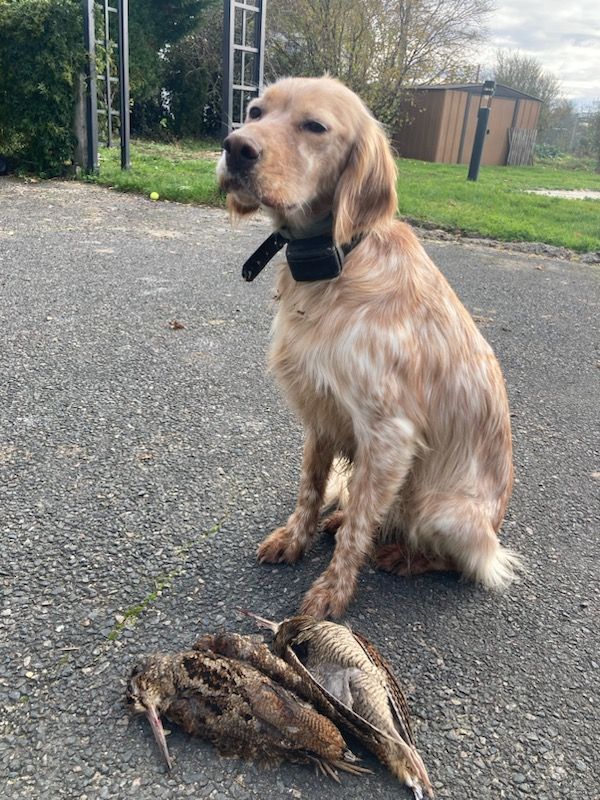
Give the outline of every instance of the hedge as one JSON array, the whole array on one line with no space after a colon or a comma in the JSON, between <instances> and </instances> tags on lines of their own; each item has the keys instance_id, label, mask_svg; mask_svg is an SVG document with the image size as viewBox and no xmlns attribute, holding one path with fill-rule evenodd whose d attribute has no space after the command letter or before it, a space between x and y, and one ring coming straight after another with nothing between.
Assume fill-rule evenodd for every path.
<instances>
[{"instance_id":1,"label":"hedge","mask_svg":"<svg viewBox=\"0 0 600 800\"><path fill-rule=\"evenodd\" d=\"M0 0L0 154L7 157L18 170L39 173L46 176L60 174L73 159L75 141L73 125L77 81L84 64L82 5L78 0Z\"/></svg>"}]
</instances>

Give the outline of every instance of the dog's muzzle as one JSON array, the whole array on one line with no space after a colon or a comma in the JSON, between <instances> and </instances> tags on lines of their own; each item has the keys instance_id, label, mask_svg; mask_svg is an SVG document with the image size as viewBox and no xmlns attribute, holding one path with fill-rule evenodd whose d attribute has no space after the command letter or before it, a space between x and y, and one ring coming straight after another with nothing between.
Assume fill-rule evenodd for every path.
<instances>
[{"instance_id":1,"label":"dog's muzzle","mask_svg":"<svg viewBox=\"0 0 600 800\"><path fill-rule=\"evenodd\" d=\"M232 175L238 175L247 173L253 169L259 160L262 154L262 149L254 140L249 137L239 133L234 132L227 137L223 143L223 149L226 155L225 161L228 172Z\"/></svg>"}]
</instances>

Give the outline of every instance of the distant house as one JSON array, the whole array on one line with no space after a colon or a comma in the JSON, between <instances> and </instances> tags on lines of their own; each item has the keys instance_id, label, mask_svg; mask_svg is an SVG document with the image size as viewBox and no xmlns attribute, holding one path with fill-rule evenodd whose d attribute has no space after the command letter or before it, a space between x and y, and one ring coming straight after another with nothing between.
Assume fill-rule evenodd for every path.
<instances>
[{"instance_id":1,"label":"distant house","mask_svg":"<svg viewBox=\"0 0 600 800\"><path fill-rule=\"evenodd\" d=\"M400 156L441 163L469 163L473 144L482 87L480 84L449 84L420 86L409 90L409 98L405 104L406 119L393 138L396 149ZM488 130L481 163L485 165L504 165L508 163L531 163L542 100L506 86L498 84L491 102Z\"/></svg>"}]
</instances>

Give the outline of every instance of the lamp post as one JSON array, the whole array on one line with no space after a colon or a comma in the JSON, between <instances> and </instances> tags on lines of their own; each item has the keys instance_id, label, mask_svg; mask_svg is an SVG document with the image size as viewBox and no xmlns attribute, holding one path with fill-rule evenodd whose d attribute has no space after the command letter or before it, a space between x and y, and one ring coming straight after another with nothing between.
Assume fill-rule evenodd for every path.
<instances>
[{"instance_id":1,"label":"lamp post","mask_svg":"<svg viewBox=\"0 0 600 800\"><path fill-rule=\"evenodd\" d=\"M495 81L489 80L483 83L481 94L480 105L478 112L477 126L474 139L472 152L467 179L475 182L478 178L482 155L490 112L491 103L495 90Z\"/></svg>"},{"instance_id":2,"label":"lamp post","mask_svg":"<svg viewBox=\"0 0 600 800\"><path fill-rule=\"evenodd\" d=\"M83 4L84 18L84 40L86 52L86 120L85 128L86 132L86 171L93 174L97 173L99 168L98 151L98 120L97 97L97 81L95 47L96 43L94 19L94 0L84 0Z\"/></svg>"}]
</instances>

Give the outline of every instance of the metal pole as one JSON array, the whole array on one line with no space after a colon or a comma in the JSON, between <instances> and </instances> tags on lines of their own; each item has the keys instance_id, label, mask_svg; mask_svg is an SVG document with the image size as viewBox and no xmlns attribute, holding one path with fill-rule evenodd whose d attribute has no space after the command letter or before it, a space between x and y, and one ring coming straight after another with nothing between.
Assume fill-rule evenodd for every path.
<instances>
[{"instance_id":1,"label":"metal pole","mask_svg":"<svg viewBox=\"0 0 600 800\"><path fill-rule=\"evenodd\" d=\"M483 150L489 117L490 109L487 107L481 107L478 111L478 118L470 164L468 174L468 180L475 181L478 179L482 154Z\"/></svg>"},{"instance_id":2,"label":"metal pole","mask_svg":"<svg viewBox=\"0 0 600 800\"><path fill-rule=\"evenodd\" d=\"M233 83L232 79L233 61L234 27L235 10L234 5L234 0L224 0L223 54L222 111L221 131L223 140L230 133L233 110Z\"/></svg>"},{"instance_id":3,"label":"metal pole","mask_svg":"<svg viewBox=\"0 0 600 800\"><path fill-rule=\"evenodd\" d=\"M261 0L260 9L258 13L257 30L257 41L256 46L259 51L257 56L258 64L258 74L256 83L258 87L258 96L262 94L264 87L264 62L265 40L266 19L267 5L267 0Z\"/></svg>"},{"instance_id":4,"label":"metal pole","mask_svg":"<svg viewBox=\"0 0 600 800\"><path fill-rule=\"evenodd\" d=\"M104 38L105 60L105 79L106 105L107 131L107 147L112 147L112 112L111 89L111 80L109 56L110 52L110 20L108 7L109 5L109 0L104 0Z\"/></svg>"},{"instance_id":5,"label":"metal pole","mask_svg":"<svg viewBox=\"0 0 600 800\"><path fill-rule=\"evenodd\" d=\"M481 161L485 140L490 112L490 108L492 97L495 91L495 81L485 81L482 87L481 98L487 98L487 105L479 107L477 125L473 145L472 152L467 179L475 182L478 178Z\"/></svg>"},{"instance_id":6,"label":"metal pole","mask_svg":"<svg viewBox=\"0 0 600 800\"><path fill-rule=\"evenodd\" d=\"M98 173L98 122L95 47L94 0L83 0L84 20L84 43L87 55L86 64L86 80L87 84L86 99L86 135L87 145L86 170L91 173Z\"/></svg>"},{"instance_id":7,"label":"metal pole","mask_svg":"<svg viewBox=\"0 0 600 800\"><path fill-rule=\"evenodd\" d=\"M130 104L129 81L129 58L128 35L128 0L118 0L118 33L119 67L120 113L121 169L130 169Z\"/></svg>"}]
</instances>

